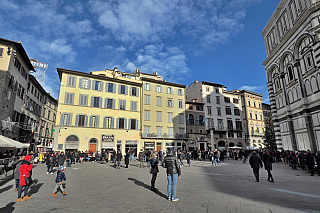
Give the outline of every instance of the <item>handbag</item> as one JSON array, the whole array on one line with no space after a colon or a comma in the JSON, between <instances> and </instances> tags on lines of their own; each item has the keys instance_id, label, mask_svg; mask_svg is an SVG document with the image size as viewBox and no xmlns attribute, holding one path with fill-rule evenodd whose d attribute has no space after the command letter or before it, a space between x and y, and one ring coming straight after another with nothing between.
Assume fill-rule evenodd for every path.
<instances>
[{"instance_id":1,"label":"handbag","mask_svg":"<svg viewBox=\"0 0 320 213\"><path fill-rule=\"evenodd\" d=\"M25 182L27 186L30 186L31 185L33 181L31 177L32 176L26 177L25 175Z\"/></svg>"}]
</instances>

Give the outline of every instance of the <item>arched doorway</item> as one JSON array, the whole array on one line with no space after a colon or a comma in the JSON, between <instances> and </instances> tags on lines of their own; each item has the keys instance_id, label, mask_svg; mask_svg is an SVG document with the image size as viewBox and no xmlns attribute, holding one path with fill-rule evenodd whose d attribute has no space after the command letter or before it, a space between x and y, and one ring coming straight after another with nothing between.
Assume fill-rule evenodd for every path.
<instances>
[{"instance_id":1,"label":"arched doorway","mask_svg":"<svg viewBox=\"0 0 320 213\"><path fill-rule=\"evenodd\" d=\"M240 142L238 142L237 145L238 147L242 147L242 143Z\"/></svg>"},{"instance_id":2,"label":"arched doorway","mask_svg":"<svg viewBox=\"0 0 320 213\"><path fill-rule=\"evenodd\" d=\"M89 141L89 150L94 152L97 151L98 141L96 138L91 138Z\"/></svg>"},{"instance_id":3,"label":"arched doorway","mask_svg":"<svg viewBox=\"0 0 320 213\"><path fill-rule=\"evenodd\" d=\"M229 145L229 147L234 147L234 143L232 142L230 142Z\"/></svg>"},{"instance_id":4,"label":"arched doorway","mask_svg":"<svg viewBox=\"0 0 320 213\"><path fill-rule=\"evenodd\" d=\"M77 151L79 147L79 138L75 135L71 135L67 137L65 143L65 150L68 151Z\"/></svg>"},{"instance_id":5,"label":"arched doorway","mask_svg":"<svg viewBox=\"0 0 320 213\"><path fill-rule=\"evenodd\" d=\"M218 144L218 149L220 150L225 149L225 142L223 141L219 141Z\"/></svg>"}]
</instances>

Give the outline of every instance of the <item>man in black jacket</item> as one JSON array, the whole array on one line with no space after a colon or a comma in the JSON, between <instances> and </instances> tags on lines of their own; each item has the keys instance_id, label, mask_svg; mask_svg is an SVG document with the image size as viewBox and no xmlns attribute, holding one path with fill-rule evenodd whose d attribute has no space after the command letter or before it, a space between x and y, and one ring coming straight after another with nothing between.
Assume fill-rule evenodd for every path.
<instances>
[{"instance_id":1,"label":"man in black jacket","mask_svg":"<svg viewBox=\"0 0 320 213\"><path fill-rule=\"evenodd\" d=\"M251 156L249 160L249 162L253 170L254 176L255 174L256 182L259 182L259 169L263 167L261 158L259 157L255 151L253 151Z\"/></svg>"},{"instance_id":2,"label":"man in black jacket","mask_svg":"<svg viewBox=\"0 0 320 213\"><path fill-rule=\"evenodd\" d=\"M180 199L176 197L177 179L181 177L181 173L180 164L178 163L178 159L174 156L173 149L174 148L169 148L167 152L167 156L164 159L163 164L162 162L162 167L167 168L167 172L168 188L167 186L168 192L168 200L177 201ZM171 188L173 188L172 191L172 195L171 192Z\"/></svg>"},{"instance_id":3,"label":"man in black jacket","mask_svg":"<svg viewBox=\"0 0 320 213\"><path fill-rule=\"evenodd\" d=\"M60 156L59 154L57 158L58 167L59 171L61 167L64 166L64 165L66 159L66 155L65 157L64 152L61 152Z\"/></svg>"}]
</instances>

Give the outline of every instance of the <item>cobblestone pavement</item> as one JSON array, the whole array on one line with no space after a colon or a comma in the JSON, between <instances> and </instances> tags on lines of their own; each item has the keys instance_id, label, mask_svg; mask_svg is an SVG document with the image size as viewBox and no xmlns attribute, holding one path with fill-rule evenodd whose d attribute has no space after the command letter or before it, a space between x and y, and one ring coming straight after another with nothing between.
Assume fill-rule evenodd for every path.
<instances>
[{"instance_id":1,"label":"cobblestone pavement","mask_svg":"<svg viewBox=\"0 0 320 213\"><path fill-rule=\"evenodd\" d=\"M215 212L219 213L230 212L267 212L280 213L297 212L320 213L320 176L311 176L305 171L293 171L288 166L281 163L274 164L273 175L276 181L272 183L267 181L267 174L265 170L260 171L260 183L256 183L250 166L239 161L227 160L220 165L214 166L208 161L192 161L191 167L182 167L182 177L178 181L177 196L181 199L177 202L167 201L166 178L165 170L161 166L155 186L160 189L157 193L150 191L150 176L148 168L139 169L138 162L133 162L128 169L123 168L116 170L109 164L102 164L95 162L89 162L74 165L66 170L67 179L66 184L66 197L59 193L57 197L51 197L55 184L55 175L46 174L46 165L36 165L33 171L34 184L29 192L33 199L16 204L18 192L14 192L14 179L0 185L0 213L15 212L95 212L195 212Z\"/></svg>"}]
</instances>

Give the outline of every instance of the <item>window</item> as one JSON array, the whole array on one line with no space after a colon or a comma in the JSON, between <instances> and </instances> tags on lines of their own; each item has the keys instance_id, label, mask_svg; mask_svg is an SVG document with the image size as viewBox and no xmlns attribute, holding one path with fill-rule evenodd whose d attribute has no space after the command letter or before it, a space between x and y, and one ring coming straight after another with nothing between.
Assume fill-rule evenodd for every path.
<instances>
[{"instance_id":1,"label":"window","mask_svg":"<svg viewBox=\"0 0 320 213\"><path fill-rule=\"evenodd\" d=\"M67 86L70 87L75 87L76 77L74 76L70 76L69 74L67 81Z\"/></svg>"},{"instance_id":2,"label":"window","mask_svg":"<svg viewBox=\"0 0 320 213\"><path fill-rule=\"evenodd\" d=\"M225 104L226 103L230 103L230 98L228 97L224 97Z\"/></svg>"},{"instance_id":3,"label":"window","mask_svg":"<svg viewBox=\"0 0 320 213\"><path fill-rule=\"evenodd\" d=\"M126 93L127 89L127 86L123 85L119 85L119 93L122 94L127 94L127 91Z\"/></svg>"},{"instance_id":4,"label":"window","mask_svg":"<svg viewBox=\"0 0 320 213\"><path fill-rule=\"evenodd\" d=\"M104 127L108 129L111 129L112 127L112 117L105 117L105 126Z\"/></svg>"},{"instance_id":5,"label":"window","mask_svg":"<svg viewBox=\"0 0 320 213\"><path fill-rule=\"evenodd\" d=\"M80 88L89 89L91 85L91 80L83 78L80 78L79 81L79 86Z\"/></svg>"},{"instance_id":6,"label":"window","mask_svg":"<svg viewBox=\"0 0 320 213\"><path fill-rule=\"evenodd\" d=\"M78 118L78 126L80 127L84 127L85 125L85 115L79 115Z\"/></svg>"},{"instance_id":7,"label":"window","mask_svg":"<svg viewBox=\"0 0 320 213\"><path fill-rule=\"evenodd\" d=\"M95 84L93 89L95 90L102 91L102 82L100 81L95 81L94 80Z\"/></svg>"},{"instance_id":8,"label":"window","mask_svg":"<svg viewBox=\"0 0 320 213\"><path fill-rule=\"evenodd\" d=\"M119 110L126 110L126 100L119 100Z\"/></svg>"},{"instance_id":9,"label":"window","mask_svg":"<svg viewBox=\"0 0 320 213\"><path fill-rule=\"evenodd\" d=\"M226 115L231 115L231 108L229 107L224 108L226 109Z\"/></svg>"},{"instance_id":10,"label":"window","mask_svg":"<svg viewBox=\"0 0 320 213\"><path fill-rule=\"evenodd\" d=\"M149 133L150 135L150 126L145 126L144 129L145 134L147 137Z\"/></svg>"},{"instance_id":11,"label":"window","mask_svg":"<svg viewBox=\"0 0 320 213\"><path fill-rule=\"evenodd\" d=\"M150 102L150 96L149 95L145 95L145 104L148 104L149 106Z\"/></svg>"},{"instance_id":12,"label":"window","mask_svg":"<svg viewBox=\"0 0 320 213\"><path fill-rule=\"evenodd\" d=\"M125 119L123 118L118 118L118 126L119 124L118 128L121 129L125 129Z\"/></svg>"},{"instance_id":13,"label":"window","mask_svg":"<svg viewBox=\"0 0 320 213\"><path fill-rule=\"evenodd\" d=\"M87 106L88 104L88 95L81 95L80 93L79 101L79 105L82 106Z\"/></svg>"},{"instance_id":14,"label":"window","mask_svg":"<svg viewBox=\"0 0 320 213\"><path fill-rule=\"evenodd\" d=\"M260 120L263 120L262 113L260 113Z\"/></svg>"},{"instance_id":15,"label":"window","mask_svg":"<svg viewBox=\"0 0 320 213\"><path fill-rule=\"evenodd\" d=\"M174 132L173 134L174 130L173 132L174 129L172 128L168 128L168 130L169 138L173 138L174 136Z\"/></svg>"},{"instance_id":16,"label":"window","mask_svg":"<svg viewBox=\"0 0 320 213\"><path fill-rule=\"evenodd\" d=\"M250 119L252 119L252 112L249 112L250 116Z\"/></svg>"},{"instance_id":17,"label":"window","mask_svg":"<svg viewBox=\"0 0 320 213\"><path fill-rule=\"evenodd\" d=\"M212 110L211 106L208 106L207 109L207 114L211 115L212 111Z\"/></svg>"},{"instance_id":18,"label":"window","mask_svg":"<svg viewBox=\"0 0 320 213\"><path fill-rule=\"evenodd\" d=\"M63 117L63 126L68 126L68 114L64 114Z\"/></svg>"},{"instance_id":19,"label":"window","mask_svg":"<svg viewBox=\"0 0 320 213\"><path fill-rule=\"evenodd\" d=\"M197 120L197 124L201 124L199 125L204 124L204 117L201 115L199 115Z\"/></svg>"},{"instance_id":20,"label":"window","mask_svg":"<svg viewBox=\"0 0 320 213\"><path fill-rule=\"evenodd\" d=\"M234 115L239 116L240 116L240 112L239 108L234 108Z\"/></svg>"},{"instance_id":21,"label":"window","mask_svg":"<svg viewBox=\"0 0 320 213\"><path fill-rule=\"evenodd\" d=\"M151 84L147 83L144 84L144 89L148 91L151 91Z\"/></svg>"},{"instance_id":22,"label":"window","mask_svg":"<svg viewBox=\"0 0 320 213\"><path fill-rule=\"evenodd\" d=\"M162 112L157 112L157 121L160 122L162 121Z\"/></svg>"},{"instance_id":23,"label":"window","mask_svg":"<svg viewBox=\"0 0 320 213\"><path fill-rule=\"evenodd\" d=\"M138 98L139 94L139 88L135 87L130 87L130 95L133 96L137 96Z\"/></svg>"},{"instance_id":24,"label":"window","mask_svg":"<svg viewBox=\"0 0 320 213\"><path fill-rule=\"evenodd\" d=\"M167 102L167 107L174 107L174 103L172 99L168 99Z\"/></svg>"},{"instance_id":25,"label":"window","mask_svg":"<svg viewBox=\"0 0 320 213\"><path fill-rule=\"evenodd\" d=\"M242 138L242 133L241 132L237 132L237 138Z\"/></svg>"},{"instance_id":26,"label":"window","mask_svg":"<svg viewBox=\"0 0 320 213\"><path fill-rule=\"evenodd\" d=\"M112 83L107 83L107 92L115 93L116 91L116 84Z\"/></svg>"},{"instance_id":27,"label":"window","mask_svg":"<svg viewBox=\"0 0 320 213\"><path fill-rule=\"evenodd\" d=\"M224 129L223 120L222 119L218 119L218 128L219 130L223 130Z\"/></svg>"},{"instance_id":28,"label":"window","mask_svg":"<svg viewBox=\"0 0 320 213\"><path fill-rule=\"evenodd\" d=\"M106 108L113 109L114 109L114 102L113 104L114 100L112 99L106 99Z\"/></svg>"},{"instance_id":29,"label":"window","mask_svg":"<svg viewBox=\"0 0 320 213\"><path fill-rule=\"evenodd\" d=\"M173 121L173 113L168 113L168 122L172 123Z\"/></svg>"},{"instance_id":30,"label":"window","mask_svg":"<svg viewBox=\"0 0 320 213\"><path fill-rule=\"evenodd\" d=\"M137 129L137 120L135 119L130 119L129 125L129 129Z\"/></svg>"},{"instance_id":31,"label":"window","mask_svg":"<svg viewBox=\"0 0 320 213\"><path fill-rule=\"evenodd\" d=\"M219 88L216 88L215 91L218 95L219 92Z\"/></svg>"},{"instance_id":32,"label":"window","mask_svg":"<svg viewBox=\"0 0 320 213\"><path fill-rule=\"evenodd\" d=\"M145 114L145 119L146 121L150 121L150 111L147 111L146 109Z\"/></svg>"},{"instance_id":33,"label":"window","mask_svg":"<svg viewBox=\"0 0 320 213\"><path fill-rule=\"evenodd\" d=\"M255 114L255 119L258 120L258 116L256 111Z\"/></svg>"},{"instance_id":34,"label":"window","mask_svg":"<svg viewBox=\"0 0 320 213\"><path fill-rule=\"evenodd\" d=\"M233 124L232 120L227 120L228 130L233 130Z\"/></svg>"},{"instance_id":35,"label":"window","mask_svg":"<svg viewBox=\"0 0 320 213\"><path fill-rule=\"evenodd\" d=\"M210 91L210 87L206 87L206 91L209 92Z\"/></svg>"},{"instance_id":36,"label":"window","mask_svg":"<svg viewBox=\"0 0 320 213\"><path fill-rule=\"evenodd\" d=\"M239 103L239 99L235 98L233 98L233 103L238 104Z\"/></svg>"},{"instance_id":37,"label":"window","mask_svg":"<svg viewBox=\"0 0 320 213\"><path fill-rule=\"evenodd\" d=\"M261 103L259 103L259 107L261 110Z\"/></svg>"},{"instance_id":38,"label":"window","mask_svg":"<svg viewBox=\"0 0 320 213\"><path fill-rule=\"evenodd\" d=\"M162 86L156 85L156 92L162 93Z\"/></svg>"},{"instance_id":39,"label":"window","mask_svg":"<svg viewBox=\"0 0 320 213\"><path fill-rule=\"evenodd\" d=\"M157 106L162 106L162 98L161 97L157 97Z\"/></svg>"},{"instance_id":40,"label":"window","mask_svg":"<svg viewBox=\"0 0 320 213\"><path fill-rule=\"evenodd\" d=\"M188 109L190 110L193 110L193 106L191 105L190 104Z\"/></svg>"},{"instance_id":41,"label":"window","mask_svg":"<svg viewBox=\"0 0 320 213\"><path fill-rule=\"evenodd\" d=\"M179 134L183 136L185 132L185 129L183 128L179 128Z\"/></svg>"},{"instance_id":42,"label":"window","mask_svg":"<svg viewBox=\"0 0 320 213\"><path fill-rule=\"evenodd\" d=\"M220 104L220 96L216 96L216 104Z\"/></svg>"},{"instance_id":43,"label":"window","mask_svg":"<svg viewBox=\"0 0 320 213\"><path fill-rule=\"evenodd\" d=\"M99 126L99 116L90 116L90 118L89 127L98 128Z\"/></svg>"},{"instance_id":44,"label":"window","mask_svg":"<svg viewBox=\"0 0 320 213\"><path fill-rule=\"evenodd\" d=\"M178 108L184 108L184 102L182 100L178 100L177 104L178 102Z\"/></svg>"},{"instance_id":45,"label":"window","mask_svg":"<svg viewBox=\"0 0 320 213\"><path fill-rule=\"evenodd\" d=\"M93 102L94 100L93 105L93 107L99 107L100 105L100 98L98 97L94 97Z\"/></svg>"},{"instance_id":46,"label":"window","mask_svg":"<svg viewBox=\"0 0 320 213\"><path fill-rule=\"evenodd\" d=\"M188 121L187 119L188 124L189 124L193 125L194 123L194 118L193 114L189 114L188 117Z\"/></svg>"},{"instance_id":47,"label":"window","mask_svg":"<svg viewBox=\"0 0 320 213\"><path fill-rule=\"evenodd\" d=\"M0 48L0 57L3 57L4 48Z\"/></svg>"},{"instance_id":48,"label":"window","mask_svg":"<svg viewBox=\"0 0 320 213\"><path fill-rule=\"evenodd\" d=\"M183 90L182 89L178 89L177 92L177 93L179 96L183 96L184 94Z\"/></svg>"},{"instance_id":49,"label":"window","mask_svg":"<svg viewBox=\"0 0 320 213\"><path fill-rule=\"evenodd\" d=\"M60 126L71 126L72 117L72 113L62 113L61 116L60 122Z\"/></svg>"},{"instance_id":50,"label":"window","mask_svg":"<svg viewBox=\"0 0 320 213\"><path fill-rule=\"evenodd\" d=\"M196 106L196 110L199 111L203 111L203 106Z\"/></svg>"},{"instance_id":51,"label":"window","mask_svg":"<svg viewBox=\"0 0 320 213\"><path fill-rule=\"evenodd\" d=\"M254 106L256 109L256 102L254 100Z\"/></svg>"},{"instance_id":52,"label":"window","mask_svg":"<svg viewBox=\"0 0 320 213\"><path fill-rule=\"evenodd\" d=\"M167 94L174 94L174 88L170 87L167 87Z\"/></svg>"},{"instance_id":53,"label":"window","mask_svg":"<svg viewBox=\"0 0 320 213\"><path fill-rule=\"evenodd\" d=\"M232 132L228 132L228 138L234 138L234 133Z\"/></svg>"},{"instance_id":54,"label":"window","mask_svg":"<svg viewBox=\"0 0 320 213\"><path fill-rule=\"evenodd\" d=\"M131 111L137 111L137 101L131 101Z\"/></svg>"},{"instance_id":55,"label":"window","mask_svg":"<svg viewBox=\"0 0 320 213\"><path fill-rule=\"evenodd\" d=\"M236 130L242 130L242 125L241 121L236 121Z\"/></svg>"},{"instance_id":56,"label":"window","mask_svg":"<svg viewBox=\"0 0 320 213\"><path fill-rule=\"evenodd\" d=\"M209 95L207 95L207 103L211 103L211 96Z\"/></svg>"},{"instance_id":57,"label":"window","mask_svg":"<svg viewBox=\"0 0 320 213\"><path fill-rule=\"evenodd\" d=\"M248 100L248 106L251 106L251 102L252 101Z\"/></svg>"},{"instance_id":58,"label":"window","mask_svg":"<svg viewBox=\"0 0 320 213\"><path fill-rule=\"evenodd\" d=\"M179 115L179 123L182 124L184 123L184 115L185 114L181 113Z\"/></svg>"},{"instance_id":59,"label":"window","mask_svg":"<svg viewBox=\"0 0 320 213\"><path fill-rule=\"evenodd\" d=\"M65 93L65 104L73 105L74 99L74 93Z\"/></svg>"},{"instance_id":60,"label":"window","mask_svg":"<svg viewBox=\"0 0 320 213\"><path fill-rule=\"evenodd\" d=\"M162 127L157 127L157 137L162 137Z\"/></svg>"}]
</instances>

